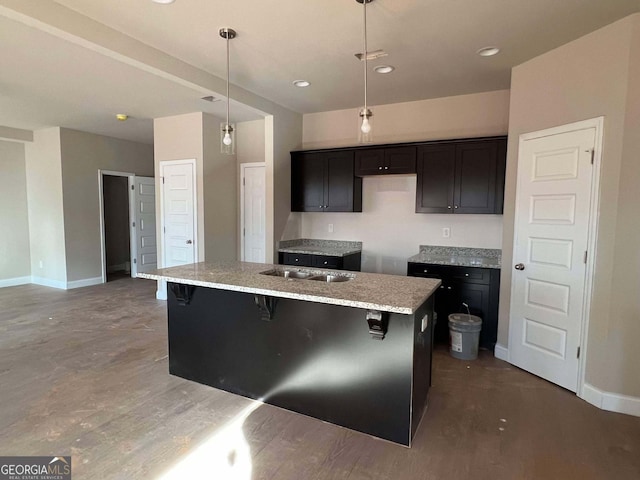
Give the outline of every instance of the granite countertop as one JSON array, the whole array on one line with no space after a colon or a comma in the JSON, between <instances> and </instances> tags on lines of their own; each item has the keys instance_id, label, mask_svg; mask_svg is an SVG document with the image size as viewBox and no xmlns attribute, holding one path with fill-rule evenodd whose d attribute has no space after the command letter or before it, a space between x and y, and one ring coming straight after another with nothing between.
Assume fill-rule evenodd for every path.
<instances>
[{"instance_id":1,"label":"granite countertop","mask_svg":"<svg viewBox=\"0 0 640 480\"><path fill-rule=\"evenodd\" d=\"M288 267L280 265L263 264L233 261L235 262L199 263L162 269L146 273L139 273L137 277L213 288L285 298L404 314L413 314L428 297L432 295L441 283L439 279L432 279L381 274L329 270L325 269ZM303 279L294 279L259 274L270 270L309 271L320 273L331 273L353 277L350 281L332 283Z\"/></svg>"},{"instance_id":2,"label":"granite countertop","mask_svg":"<svg viewBox=\"0 0 640 480\"><path fill-rule=\"evenodd\" d=\"M490 249L459 247L452 247L421 245L419 253L407 259L409 263L424 263L429 264L486 268L501 269L501 250L497 249Z\"/></svg>"},{"instance_id":3,"label":"granite countertop","mask_svg":"<svg viewBox=\"0 0 640 480\"><path fill-rule=\"evenodd\" d=\"M362 251L362 242L352 241L326 240L312 239L297 239L291 240L280 241L278 251L284 253L304 254L321 255L343 257L354 253L358 253Z\"/></svg>"}]
</instances>

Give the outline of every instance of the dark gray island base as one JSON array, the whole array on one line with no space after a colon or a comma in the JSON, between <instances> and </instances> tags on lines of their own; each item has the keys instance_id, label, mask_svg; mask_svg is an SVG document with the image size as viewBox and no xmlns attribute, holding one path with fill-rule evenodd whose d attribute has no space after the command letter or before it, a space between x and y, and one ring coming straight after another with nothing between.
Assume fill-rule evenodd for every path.
<instances>
[{"instance_id":1,"label":"dark gray island base","mask_svg":"<svg viewBox=\"0 0 640 480\"><path fill-rule=\"evenodd\" d=\"M426 408L431 376L431 364L433 301L429 284L424 299L408 313L397 313L279 296L235 290L174 282L168 274L168 299L169 368L171 374L404 445L408 447ZM326 285L326 289L338 289L340 284ZM368 322L368 317L382 316L381 321L375 318ZM293 280L297 285L308 280Z\"/></svg>"}]
</instances>

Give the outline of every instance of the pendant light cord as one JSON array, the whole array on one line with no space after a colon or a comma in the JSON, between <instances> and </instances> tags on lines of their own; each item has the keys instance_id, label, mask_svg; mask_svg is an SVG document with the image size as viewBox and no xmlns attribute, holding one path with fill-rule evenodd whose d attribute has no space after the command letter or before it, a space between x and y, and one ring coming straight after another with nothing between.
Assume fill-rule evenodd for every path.
<instances>
[{"instance_id":1,"label":"pendant light cord","mask_svg":"<svg viewBox=\"0 0 640 480\"><path fill-rule=\"evenodd\" d=\"M229 95L230 69L230 64L229 41L230 33L231 32L227 31L226 40L226 52L227 56L226 60L227 66L227 84L226 88L227 100L227 110L226 112L227 116L226 120L227 128L229 125L229 109L230 99Z\"/></svg>"},{"instance_id":2,"label":"pendant light cord","mask_svg":"<svg viewBox=\"0 0 640 480\"><path fill-rule=\"evenodd\" d=\"M368 71L367 60L368 55L367 48L367 17L366 12L367 0L363 0L364 26L364 53L363 51L364 59L364 114L366 119L367 113L367 89L368 77L367 79Z\"/></svg>"}]
</instances>

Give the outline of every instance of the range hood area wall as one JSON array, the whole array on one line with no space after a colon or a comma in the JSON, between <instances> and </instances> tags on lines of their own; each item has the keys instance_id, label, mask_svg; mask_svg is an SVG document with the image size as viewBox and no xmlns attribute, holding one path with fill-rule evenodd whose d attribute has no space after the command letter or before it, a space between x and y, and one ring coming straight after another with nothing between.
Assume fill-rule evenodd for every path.
<instances>
[{"instance_id":1,"label":"range hood area wall","mask_svg":"<svg viewBox=\"0 0 640 480\"><path fill-rule=\"evenodd\" d=\"M309 238L335 240L355 240L363 242L362 271L380 273L406 275L407 258L417 253L420 244L489 248L502 248L502 215L467 215L415 214L416 176L411 175L365 177L363 183L363 213L301 213L301 238ZM451 236L443 239L442 228L450 228ZM333 232L328 231L331 224Z\"/></svg>"}]
</instances>

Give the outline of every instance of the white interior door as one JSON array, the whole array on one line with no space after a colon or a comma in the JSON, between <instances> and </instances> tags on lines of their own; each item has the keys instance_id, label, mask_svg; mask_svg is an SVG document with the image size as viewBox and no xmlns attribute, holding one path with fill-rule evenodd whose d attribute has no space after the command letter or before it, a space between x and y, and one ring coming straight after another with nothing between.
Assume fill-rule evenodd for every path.
<instances>
[{"instance_id":1,"label":"white interior door","mask_svg":"<svg viewBox=\"0 0 640 480\"><path fill-rule=\"evenodd\" d=\"M132 236L134 240L131 244L131 249L132 265L131 272L132 278L136 276L138 272L147 272L157 268L156 214L155 209L155 179L151 177L134 176L132 180L133 201L132 224Z\"/></svg>"},{"instance_id":2,"label":"white interior door","mask_svg":"<svg viewBox=\"0 0 640 480\"><path fill-rule=\"evenodd\" d=\"M594 150L596 138L596 128L587 128L536 138L531 134L520 140L515 228L514 263L510 317L509 357L512 364L575 392L578 384L579 350L584 314L587 250L589 232Z\"/></svg>"},{"instance_id":3,"label":"white interior door","mask_svg":"<svg viewBox=\"0 0 640 480\"><path fill-rule=\"evenodd\" d=\"M163 229L164 240L163 245L163 267L168 267L192 263L196 262L196 235L195 222L196 214L195 209L196 205L194 197L195 192L194 179L195 181L194 162L189 161L184 163L166 162L161 163L162 181Z\"/></svg>"},{"instance_id":4,"label":"white interior door","mask_svg":"<svg viewBox=\"0 0 640 480\"><path fill-rule=\"evenodd\" d=\"M265 179L265 167L263 162L258 164L242 164L241 197L242 237L241 260L249 262L264 263L265 259L266 230L265 226L266 218L265 202L266 198Z\"/></svg>"}]
</instances>

